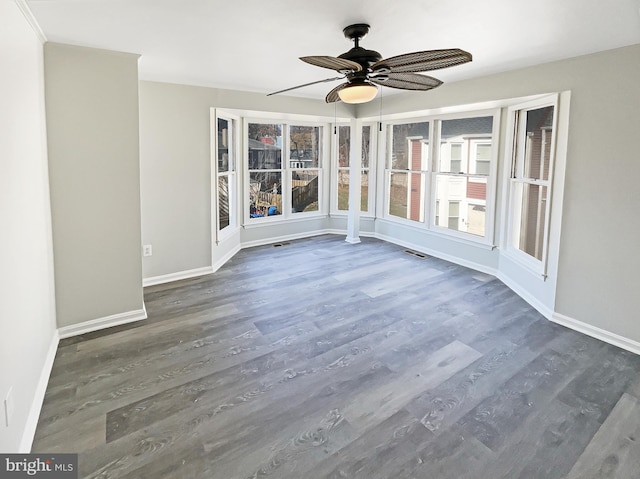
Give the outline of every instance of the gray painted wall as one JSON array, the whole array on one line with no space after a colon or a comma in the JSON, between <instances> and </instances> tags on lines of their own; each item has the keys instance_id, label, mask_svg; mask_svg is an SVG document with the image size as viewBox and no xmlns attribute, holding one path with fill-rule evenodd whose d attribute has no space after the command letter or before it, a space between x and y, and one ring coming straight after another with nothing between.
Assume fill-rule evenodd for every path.
<instances>
[{"instance_id":1,"label":"gray painted wall","mask_svg":"<svg viewBox=\"0 0 640 479\"><path fill-rule=\"evenodd\" d=\"M66 326L142 309L141 227L137 55L50 43L45 44L45 72L47 120L58 326Z\"/></svg>"},{"instance_id":2,"label":"gray painted wall","mask_svg":"<svg viewBox=\"0 0 640 479\"><path fill-rule=\"evenodd\" d=\"M42 44L14 2L2 1L0 5L0 136L0 404L0 452L29 452L49 371L47 365L52 359L57 344L54 293L53 258L46 144ZM3 402L11 389L13 413L9 419L9 426L5 427Z\"/></svg>"},{"instance_id":3,"label":"gray painted wall","mask_svg":"<svg viewBox=\"0 0 640 479\"><path fill-rule=\"evenodd\" d=\"M640 93L638 87L640 80L640 45L623 48L467 81L448 84L430 92L399 95L385 98L384 114L436 108L567 90L571 92L565 187L555 309L558 313L640 342L640 296L637 292L640 288L640 253L640 217L637 210L640 205L638 146L637 136L640 131ZM372 103L359 106L356 113L361 117L377 116L379 107Z\"/></svg>"}]
</instances>

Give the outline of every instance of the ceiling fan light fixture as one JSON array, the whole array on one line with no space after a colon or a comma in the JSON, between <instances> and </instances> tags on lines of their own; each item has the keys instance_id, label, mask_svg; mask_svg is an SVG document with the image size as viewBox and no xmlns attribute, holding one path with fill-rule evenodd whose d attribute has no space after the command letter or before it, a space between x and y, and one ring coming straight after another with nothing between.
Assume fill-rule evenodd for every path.
<instances>
[{"instance_id":1,"label":"ceiling fan light fixture","mask_svg":"<svg viewBox=\"0 0 640 479\"><path fill-rule=\"evenodd\" d=\"M344 103L355 104L365 103L373 100L376 96L378 91L378 87L368 82L354 83L338 91L338 95Z\"/></svg>"}]
</instances>

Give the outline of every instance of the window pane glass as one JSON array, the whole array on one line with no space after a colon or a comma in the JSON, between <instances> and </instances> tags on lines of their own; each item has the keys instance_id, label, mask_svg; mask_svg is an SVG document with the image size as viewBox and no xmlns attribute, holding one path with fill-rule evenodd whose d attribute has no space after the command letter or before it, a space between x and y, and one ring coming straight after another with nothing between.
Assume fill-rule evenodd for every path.
<instances>
[{"instance_id":1,"label":"window pane glass","mask_svg":"<svg viewBox=\"0 0 640 479\"><path fill-rule=\"evenodd\" d=\"M218 160L218 172L225 172L229 171L229 145L231 144L230 137L229 121L221 118L217 119L217 136L218 140L217 144L218 154L217 152Z\"/></svg>"},{"instance_id":2,"label":"window pane glass","mask_svg":"<svg viewBox=\"0 0 640 479\"><path fill-rule=\"evenodd\" d=\"M468 204L467 208L466 231L468 233L480 236L485 236L486 206L480 205Z\"/></svg>"},{"instance_id":3,"label":"window pane glass","mask_svg":"<svg viewBox=\"0 0 640 479\"><path fill-rule=\"evenodd\" d=\"M350 132L350 126L340 126L338 129L338 167L345 167L349 166ZM362 126L362 168L369 168L370 156L370 146L371 126Z\"/></svg>"},{"instance_id":4,"label":"window pane glass","mask_svg":"<svg viewBox=\"0 0 640 479\"><path fill-rule=\"evenodd\" d=\"M350 140L350 126L338 126L338 167L349 167Z\"/></svg>"},{"instance_id":5,"label":"window pane glass","mask_svg":"<svg viewBox=\"0 0 640 479\"><path fill-rule=\"evenodd\" d=\"M370 154L370 146L371 126L362 126L362 168L369 168Z\"/></svg>"},{"instance_id":6,"label":"window pane glass","mask_svg":"<svg viewBox=\"0 0 640 479\"><path fill-rule=\"evenodd\" d=\"M436 225L450 229L481 236L485 236L485 207L475 208L479 200L483 203L486 199L487 178L472 178L465 176L452 176L444 174L438 174L436 180Z\"/></svg>"},{"instance_id":7,"label":"window pane glass","mask_svg":"<svg viewBox=\"0 0 640 479\"><path fill-rule=\"evenodd\" d=\"M280 172L250 172L250 179L249 191L250 199L250 215L252 218L269 216L282 214L282 178Z\"/></svg>"},{"instance_id":8,"label":"window pane glass","mask_svg":"<svg viewBox=\"0 0 640 479\"><path fill-rule=\"evenodd\" d=\"M248 166L250 170L265 169L281 169L282 165L282 125L278 124L260 124L250 123L248 126L248 147L249 151L248 160Z\"/></svg>"},{"instance_id":9,"label":"window pane glass","mask_svg":"<svg viewBox=\"0 0 640 479\"><path fill-rule=\"evenodd\" d=\"M369 171L363 171L361 174L361 212L368 212L368 202L369 180Z\"/></svg>"},{"instance_id":10,"label":"window pane glass","mask_svg":"<svg viewBox=\"0 0 640 479\"><path fill-rule=\"evenodd\" d=\"M548 107L527 111L524 167L523 178L530 178L547 180L549 177L549 167L551 148L552 131L554 110L553 105Z\"/></svg>"},{"instance_id":11,"label":"window pane glass","mask_svg":"<svg viewBox=\"0 0 640 479\"><path fill-rule=\"evenodd\" d=\"M292 213L306 212L311 211L318 211L318 170L298 170L291 173L291 191Z\"/></svg>"},{"instance_id":12,"label":"window pane glass","mask_svg":"<svg viewBox=\"0 0 640 479\"><path fill-rule=\"evenodd\" d=\"M547 187L539 185L524 183L516 183L516 195L521 196L520 229L518 241L520 250L541 261L542 259L546 213Z\"/></svg>"},{"instance_id":13,"label":"window pane glass","mask_svg":"<svg viewBox=\"0 0 640 479\"><path fill-rule=\"evenodd\" d=\"M441 121L441 138L440 157L438 163L439 172L483 174L478 172L475 164L478 152L476 146L480 139L488 139L482 144L489 147L489 151L482 150L482 155L487 155L486 160L491 160L491 139L493 124L493 116L480 117L445 120ZM470 156L468 152L474 152Z\"/></svg>"},{"instance_id":14,"label":"window pane glass","mask_svg":"<svg viewBox=\"0 0 640 479\"><path fill-rule=\"evenodd\" d=\"M340 169L337 174L338 178L338 210L347 212L349 203L349 170L344 169ZM369 170L361 172L361 212L368 212Z\"/></svg>"},{"instance_id":15,"label":"window pane glass","mask_svg":"<svg viewBox=\"0 0 640 479\"><path fill-rule=\"evenodd\" d=\"M338 180L338 186L337 190L338 198L338 210L343 211L348 211L349 193L349 169L339 169L337 174Z\"/></svg>"},{"instance_id":16,"label":"window pane glass","mask_svg":"<svg viewBox=\"0 0 640 479\"><path fill-rule=\"evenodd\" d=\"M428 169L428 151L429 129L429 122L421 122L419 123L397 124L393 126L392 132L390 168L394 169L419 171Z\"/></svg>"},{"instance_id":17,"label":"window pane glass","mask_svg":"<svg viewBox=\"0 0 640 479\"><path fill-rule=\"evenodd\" d=\"M308 126L289 126L290 140L290 168L316 168L320 167L320 127Z\"/></svg>"},{"instance_id":18,"label":"window pane glass","mask_svg":"<svg viewBox=\"0 0 640 479\"><path fill-rule=\"evenodd\" d=\"M222 230L230 225L229 206L229 177L225 175L226 176L218 176L218 205L219 225L219 229Z\"/></svg>"},{"instance_id":19,"label":"window pane glass","mask_svg":"<svg viewBox=\"0 0 640 479\"><path fill-rule=\"evenodd\" d=\"M423 222L424 218L424 201L425 187L424 174L418 173L392 172L390 179L389 214L411 220Z\"/></svg>"}]
</instances>

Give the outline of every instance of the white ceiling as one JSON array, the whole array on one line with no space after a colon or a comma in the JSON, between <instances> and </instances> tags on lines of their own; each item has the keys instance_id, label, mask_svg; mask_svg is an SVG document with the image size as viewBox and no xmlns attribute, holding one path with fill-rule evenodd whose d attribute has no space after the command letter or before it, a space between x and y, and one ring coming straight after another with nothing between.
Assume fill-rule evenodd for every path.
<instances>
[{"instance_id":1,"label":"white ceiling","mask_svg":"<svg viewBox=\"0 0 640 479\"><path fill-rule=\"evenodd\" d=\"M266 93L333 76L335 72L305 64L297 57L309 55L338 55L352 48L352 43L343 36L342 29L351 23L370 23L371 31L361 42L362 47L379 51L384 58L413 51L448 48L461 48L473 54L474 62L430 73L445 82L449 82L614 48L640 43L640 0L306 0L26 0L48 41L80 45L141 54L140 79L244 90ZM306 87L287 94L321 99L337 83ZM385 94L395 92L387 88Z\"/></svg>"}]
</instances>

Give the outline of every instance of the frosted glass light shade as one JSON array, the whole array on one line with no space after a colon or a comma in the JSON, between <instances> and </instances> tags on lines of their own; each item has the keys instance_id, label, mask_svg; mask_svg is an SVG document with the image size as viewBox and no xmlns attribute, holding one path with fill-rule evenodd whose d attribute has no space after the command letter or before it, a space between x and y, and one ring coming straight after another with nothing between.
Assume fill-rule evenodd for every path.
<instances>
[{"instance_id":1,"label":"frosted glass light shade","mask_svg":"<svg viewBox=\"0 0 640 479\"><path fill-rule=\"evenodd\" d=\"M377 94L378 88L370 83L358 83L346 87L338 91L338 95L343 102L351 104L356 104L369 102L375 98Z\"/></svg>"}]
</instances>

